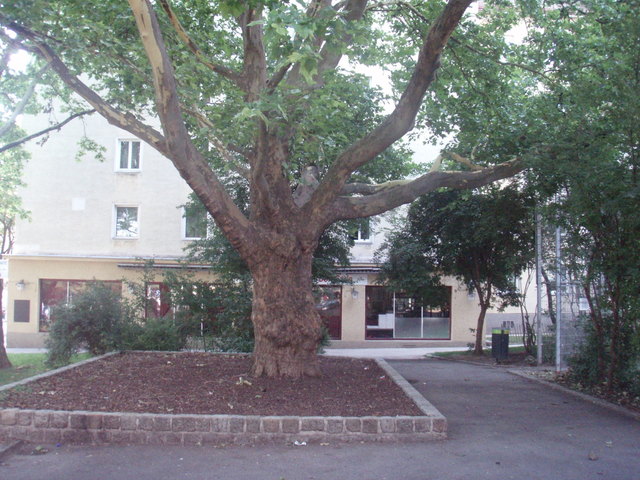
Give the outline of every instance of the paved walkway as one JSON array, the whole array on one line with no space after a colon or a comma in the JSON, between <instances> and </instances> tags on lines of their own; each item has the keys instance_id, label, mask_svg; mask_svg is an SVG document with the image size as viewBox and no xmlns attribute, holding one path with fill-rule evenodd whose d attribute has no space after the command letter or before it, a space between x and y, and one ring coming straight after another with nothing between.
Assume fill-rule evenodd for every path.
<instances>
[{"instance_id":1,"label":"paved walkway","mask_svg":"<svg viewBox=\"0 0 640 480\"><path fill-rule=\"evenodd\" d=\"M324 354L328 356L340 356L362 358L405 359L403 360L418 359L423 359L427 355L439 352L464 351L466 349L459 347L432 347L398 348L334 348L330 347L325 349Z\"/></svg>"},{"instance_id":2,"label":"paved walkway","mask_svg":"<svg viewBox=\"0 0 640 480\"><path fill-rule=\"evenodd\" d=\"M94 479L127 480L191 479L196 480L390 480L530 480L640 480L640 422L564 393L510 374L504 369L429 359L389 362L449 419L449 440L426 443L232 447L221 448L127 447L51 447L51 452L39 456L11 454L0 468L0 478L4 480L89 480Z\"/></svg>"}]
</instances>

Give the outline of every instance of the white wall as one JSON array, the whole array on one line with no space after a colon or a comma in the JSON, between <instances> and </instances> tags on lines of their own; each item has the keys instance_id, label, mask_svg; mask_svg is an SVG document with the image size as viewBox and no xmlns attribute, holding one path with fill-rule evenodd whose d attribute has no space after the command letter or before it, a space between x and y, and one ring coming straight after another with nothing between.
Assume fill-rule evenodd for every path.
<instances>
[{"instance_id":1,"label":"white wall","mask_svg":"<svg viewBox=\"0 0 640 480\"><path fill-rule=\"evenodd\" d=\"M137 173L120 173L115 171L115 158L118 138L133 139L129 133L108 124L103 118L95 114L82 119L77 119L53 135L41 146L31 142L28 147L32 155L25 168L24 175L25 187L20 191L26 209L31 212L31 220L18 220L16 227L16 240L14 254L64 254L71 255L136 256L153 255L161 257L181 256L185 242L182 238L182 211L176 207L186 202L190 190L171 163L148 145L143 143L141 171ZM113 239L114 205L119 203L139 206L140 235L138 239ZM81 161L76 161L77 143L83 134L106 148L104 163L89 154ZM29 117L25 126L30 132L46 125L45 118Z\"/></svg>"}]
</instances>

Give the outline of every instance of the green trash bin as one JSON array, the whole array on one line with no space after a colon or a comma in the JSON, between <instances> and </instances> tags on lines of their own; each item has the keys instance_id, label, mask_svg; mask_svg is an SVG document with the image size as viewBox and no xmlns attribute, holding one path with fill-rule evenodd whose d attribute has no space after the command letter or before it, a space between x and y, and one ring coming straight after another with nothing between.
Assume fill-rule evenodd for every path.
<instances>
[{"instance_id":1,"label":"green trash bin","mask_svg":"<svg viewBox=\"0 0 640 480\"><path fill-rule=\"evenodd\" d=\"M492 329L492 357L498 361L505 360L508 358L509 342L509 337L510 329Z\"/></svg>"}]
</instances>

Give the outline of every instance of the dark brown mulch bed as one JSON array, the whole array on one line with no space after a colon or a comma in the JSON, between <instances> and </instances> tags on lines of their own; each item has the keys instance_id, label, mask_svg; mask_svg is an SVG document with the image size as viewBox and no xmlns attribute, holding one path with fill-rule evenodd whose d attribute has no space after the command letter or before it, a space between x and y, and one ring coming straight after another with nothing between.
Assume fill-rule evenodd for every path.
<instances>
[{"instance_id":1,"label":"dark brown mulch bed","mask_svg":"<svg viewBox=\"0 0 640 480\"><path fill-rule=\"evenodd\" d=\"M151 413L200 414L327 416L376 416L421 415L421 411L373 360L320 357L323 376L319 378L303 378L298 380L253 378L249 375L251 360L249 356L200 353L136 353L114 355L28 384L0 394L0 407L11 408Z\"/></svg>"}]
</instances>

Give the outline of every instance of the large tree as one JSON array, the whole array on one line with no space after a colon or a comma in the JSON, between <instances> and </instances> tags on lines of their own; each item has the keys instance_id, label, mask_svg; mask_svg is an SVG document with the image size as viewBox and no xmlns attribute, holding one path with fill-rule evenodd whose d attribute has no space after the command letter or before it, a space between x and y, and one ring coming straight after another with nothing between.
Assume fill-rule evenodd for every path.
<instances>
[{"instance_id":1,"label":"large tree","mask_svg":"<svg viewBox=\"0 0 640 480\"><path fill-rule=\"evenodd\" d=\"M211 2L191 0L129 0L129 7L123 1L15 0L1 4L0 25L14 36L20 47L44 59L63 82L109 122L136 135L171 160L249 268L253 282L252 320L255 332L254 375L320 375L315 351L320 335L320 319L314 307L311 276L312 257L321 235L333 222L375 215L409 202L421 194L442 187L464 188L476 187L514 174L522 168L518 160L468 171L431 171L415 179L375 184L353 181L364 166L374 161L412 129L428 88L436 77L446 44L473 0L449 0L446 4L431 2L401 2L408 10L423 12L426 22L421 30L389 33L387 18L396 18L396 10L364 0L289 2L246 0ZM331 102L332 93L341 75L362 81L340 65L385 62L384 52L390 43L405 44L407 74L390 114L380 121L368 123L365 135L349 139L331 127L334 115L340 117L342 105ZM222 177L232 169L249 182L250 212L244 213L225 189ZM313 139L321 148L307 152L302 146Z\"/></svg>"}]
</instances>

